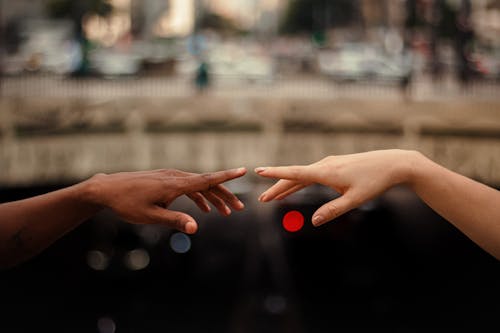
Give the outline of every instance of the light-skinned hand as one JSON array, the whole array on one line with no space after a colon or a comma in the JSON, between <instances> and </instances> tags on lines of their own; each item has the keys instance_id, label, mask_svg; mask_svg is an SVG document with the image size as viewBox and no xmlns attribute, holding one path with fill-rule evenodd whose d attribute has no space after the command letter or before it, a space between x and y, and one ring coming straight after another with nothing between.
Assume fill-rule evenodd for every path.
<instances>
[{"instance_id":1,"label":"light-skinned hand","mask_svg":"<svg viewBox=\"0 0 500 333\"><path fill-rule=\"evenodd\" d=\"M320 184L330 187L340 194L339 197L323 205L313 214L312 221L313 225L318 226L330 221L368 201L374 198L394 185L407 181L411 171L410 157L413 153L399 150L384 150L348 155L327 157L313 164L300 166L261 167L254 169L258 175L269 178L281 179L259 197L260 202L268 202L274 200L280 200L314 183Z\"/></svg>"}]
</instances>

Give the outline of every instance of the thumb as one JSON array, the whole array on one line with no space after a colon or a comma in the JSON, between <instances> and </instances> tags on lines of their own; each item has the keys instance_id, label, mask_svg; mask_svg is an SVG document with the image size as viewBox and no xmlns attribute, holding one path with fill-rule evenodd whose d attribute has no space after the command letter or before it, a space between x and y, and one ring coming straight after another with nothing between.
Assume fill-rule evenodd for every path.
<instances>
[{"instance_id":1,"label":"thumb","mask_svg":"<svg viewBox=\"0 0 500 333\"><path fill-rule=\"evenodd\" d=\"M313 225L317 227L330 221L355 208L356 206L353 200L347 194L347 193L319 207L313 215L312 220Z\"/></svg>"},{"instance_id":2,"label":"thumb","mask_svg":"<svg viewBox=\"0 0 500 333\"><path fill-rule=\"evenodd\" d=\"M193 234L197 231L198 227L196 222L193 217L187 214L182 212L164 209L160 207L154 208L154 219L157 224L162 224L188 234Z\"/></svg>"}]
</instances>

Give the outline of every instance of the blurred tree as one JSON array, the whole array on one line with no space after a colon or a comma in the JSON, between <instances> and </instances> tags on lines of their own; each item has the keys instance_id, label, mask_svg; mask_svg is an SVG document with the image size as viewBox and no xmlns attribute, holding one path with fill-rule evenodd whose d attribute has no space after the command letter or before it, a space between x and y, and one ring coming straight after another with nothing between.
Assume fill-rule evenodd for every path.
<instances>
[{"instance_id":1,"label":"blurred tree","mask_svg":"<svg viewBox=\"0 0 500 333\"><path fill-rule=\"evenodd\" d=\"M281 27L281 32L286 33L312 32L317 34L331 27L346 26L352 23L358 17L359 9L358 1L354 0L291 0L287 7Z\"/></svg>"},{"instance_id":2,"label":"blurred tree","mask_svg":"<svg viewBox=\"0 0 500 333\"><path fill-rule=\"evenodd\" d=\"M197 29L211 29L215 30L219 32L228 33L242 33L241 29L232 21L224 17L212 12L208 11L204 11L200 17L197 22Z\"/></svg>"},{"instance_id":3,"label":"blurred tree","mask_svg":"<svg viewBox=\"0 0 500 333\"><path fill-rule=\"evenodd\" d=\"M426 27L430 23L437 38L454 38L457 32L456 21L457 11L450 3L450 1L444 0L432 0L432 17L430 21L425 18L425 6L429 1L417 0L406 0L406 11L405 28L408 30L412 30Z\"/></svg>"},{"instance_id":4,"label":"blurred tree","mask_svg":"<svg viewBox=\"0 0 500 333\"><path fill-rule=\"evenodd\" d=\"M450 6L449 2L444 0L438 0L437 3L438 8L437 9L436 25L439 37L444 38L451 39L455 37L457 32L456 19L457 11L451 6Z\"/></svg>"},{"instance_id":5,"label":"blurred tree","mask_svg":"<svg viewBox=\"0 0 500 333\"><path fill-rule=\"evenodd\" d=\"M471 56L475 35L473 25L471 20L472 8L471 0L462 0L456 16L456 29L455 48L458 61L458 65L457 72L459 80L464 87L467 86L471 79L477 74L476 69Z\"/></svg>"},{"instance_id":6,"label":"blurred tree","mask_svg":"<svg viewBox=\"0 0 500 333\"><path fill-rule=\"evenodd\" d=\"M112 7L109 1L103 0L48 0L47 7L49 15L54 18L68 18L74 21L76 34L82 34L82 27L81 25L83 17L88 14L96 14L102 16L106 16L110 14L112 10Z\"/></svg>"},{"instance_id":7,"label":"blurred tree","mask_svg":"<svg viewBox=\"0 0 500 333\"><path fill-rule=\"evenodd\" d=\"M500 10L500 0L490 0L488 3L488 4L487 8L490 9L496 9Z\"/></svg>"},{"instance_id":8,"label":"blurred tree","mask_svg":"<svg viewBox=\"0 0 500 333\"><path fill-rule=\"evenodd\" d=\"M454 46L457 61L457 65L454 69L457 73L457 77L464 86L477 74L471 55L475 37L473 25L471 20L472 8L472 4L471 0L433 0L431 3L432 14L430 20L426 20L422 7L430 2L421 0L406 0L407 16L405 22L406 34L406 43L408 47L411 43L415 30L429 28L430 36L430 52L431 56L430 63L431 71L434 79L440 79L443 70L441 61L439 58L439 48L442 40L452 41ZM492 0L489 4L490 5L495 3L500 0Z\"/></svg>"},{"instance_id":9,"label":"blurred tree","mask_svg":"<svg viewBox=\"0 0 500 333\"><path fill-rule=\"evenodd\" d=\"M422 18L418 9L418 1L416 0L407 0L406 3L406 11L405 28L408 30L414 29L425 24Z\"/></svg>"},{"instance_id":10,"label":"blurred tree","mask_svg":"<svg viewBox=\"0 0 500 333\"><path fill-rule=\"evenodd\" d=\"M438 81L442 78L444 67L440 57L439 47L442 40L451 40L457 35L456 16L457 14L455 9L451 6L449 2L445 0L433 0L432 17L430 23L431 29L430 44L431 58L430 63L431 73L434 80Z\"/></svg>"},{"instance_id":11,"label":"blurred tree","mask_svg":"<svg viewBox=\"0 0 500 333\"><path fill-rule=\"evenodd\" d=\"M75 35L76 38L80 44L81 48L82 60L80 64L73 74L73 75L80 76L88 74L88 65L89 61L88 56L89 46L89 42L86 38L83 30L82 23L85 16L94 14L101 16L108 16L112 11L112 5L106 0L49 0L47 3L47 10L50 17L55 18L64 18L69 19L73 22Z\"/></svg>"}]
</instances>

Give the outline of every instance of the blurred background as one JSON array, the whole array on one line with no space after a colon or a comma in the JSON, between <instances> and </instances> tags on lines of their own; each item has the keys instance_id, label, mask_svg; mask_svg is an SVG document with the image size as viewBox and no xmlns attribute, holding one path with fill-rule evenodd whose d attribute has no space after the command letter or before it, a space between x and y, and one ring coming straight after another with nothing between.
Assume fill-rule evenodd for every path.
<instances>
[{"instance_id":1,"label":"blurred background","mask_svg":"<svg viewBox=\"0 0 500 333\"><path fill-rule=\"evenodd\" d=\"M262 165L307 164L329 155L390 148L417 149L448 168L499 189L500 182L500 0L0 0L0 202L11 201L54 190L84 180L95 173L170 168L201 172L244 166L250 169ZM483 332L498 331L500 272L498 262L437 215L405 188L395 188L330 224L314 230L309 222L314 209L337 195L322 187L311 187L282 202L264 205L257 203L258 194L271 184L250 174L228 185L248 206L229 218L200 214L189 201L180 198L172 207L192 214L200 223L199 232L191 237L159 226L131 226L107 210L85 223L32 260L0 274L0 332L344 332L374 330L409 332L446 330Z\"/></svg>"}]
</instances>

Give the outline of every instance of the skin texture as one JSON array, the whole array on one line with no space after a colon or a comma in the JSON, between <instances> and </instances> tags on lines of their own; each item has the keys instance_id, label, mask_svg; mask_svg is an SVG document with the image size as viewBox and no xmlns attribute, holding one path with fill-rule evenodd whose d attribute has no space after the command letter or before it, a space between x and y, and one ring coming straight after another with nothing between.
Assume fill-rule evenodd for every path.
<instances>
[{"instance_id":1,"label":"skin texture","mask_svg":"<svg viewBox=\"0 0 500 333\"><path fill-rule=\"evenodd\" d=\"M85 181L63 189L27 199L6 203L0 205L0 267L10 267L39 253L65 234L107 206L127 222L137 224L161 224L189 234L195 233L198 227L196 221L188 214L167 209L178 196L186 195L203 211L207 212L211 211L208 201L224 216L231 214L231 209L240 210L244 208L244 204L221 183L243 176L247 171L243 168L202 174L196 174L175 170L160 170L137 172L126 172L107 175L99 174Z\"/></svg>"},{"instance_id":2,"label":"skin texture","mask_svg":"<svg viewBox=\"0 0 500 333\"><path fill-rule=\"evenodd\" d=\"M263 193L258 199L263 202L282 199L314 183L328 186L342 195L323 205L313 214L312 221L313 225L318 226L328 222L376 197L395 185L406 185L411 189L430 207L460 230L473 241L496 258L500 260L500 192L492 188L451 171L433 162L418 152L399 150L384 150L348 155L327 157L315 163L303 166L263 167L254 169L256 173L264 177L279 179L280 180Z\"/></svg>"}]
</instances>

